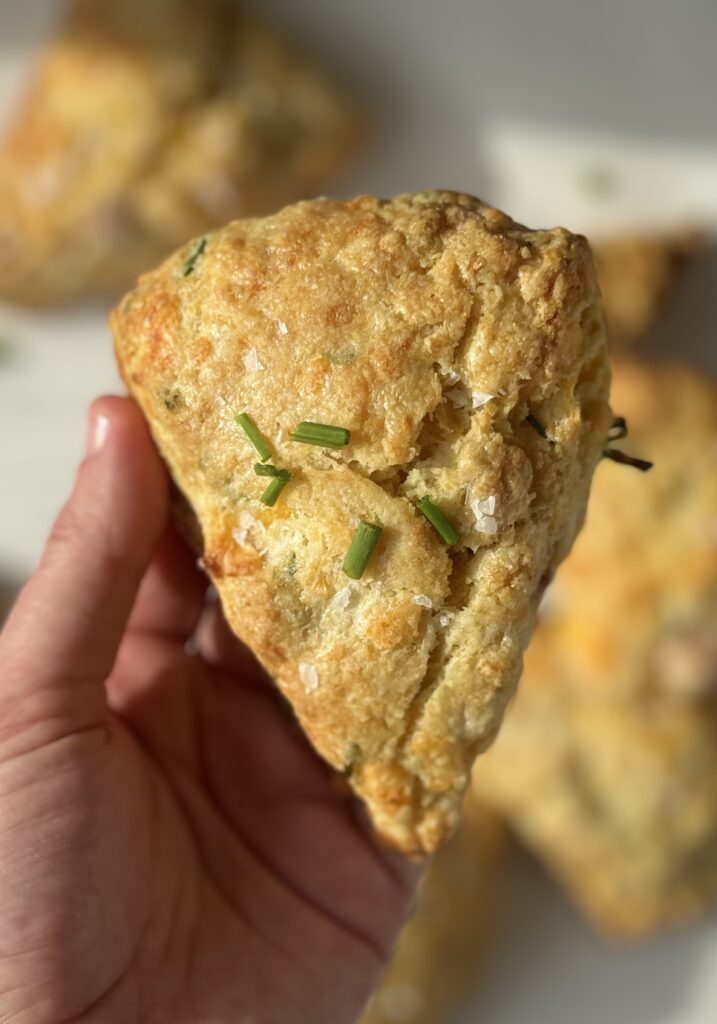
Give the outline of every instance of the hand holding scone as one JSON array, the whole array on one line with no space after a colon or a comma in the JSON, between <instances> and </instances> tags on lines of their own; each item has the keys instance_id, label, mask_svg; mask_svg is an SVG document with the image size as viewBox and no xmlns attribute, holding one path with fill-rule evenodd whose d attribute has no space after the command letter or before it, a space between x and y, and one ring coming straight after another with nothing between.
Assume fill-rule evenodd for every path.
<instances>
[{"instance_id":1,"label":"hand holding scone","mask_svg":"<svg viewBox=\"0 0 717 1024\"><path fill-rule=\"evenodd\" d=\"M224 1020L339 1024L355 1020L382 966L410 898L416 870L377 849L354 815L353 806L295 728L249 654L225 631L216 604L205 612L205 578L168 524L167 480L138 411L126 400L104 399L93 408L90 450L42 560L0 637L0 923L0 1019L20 1024L133 1024L158 1020L181 1024ZM188 653L186 639L195 634L199 653Z\"/></svg>"}]
</instances>

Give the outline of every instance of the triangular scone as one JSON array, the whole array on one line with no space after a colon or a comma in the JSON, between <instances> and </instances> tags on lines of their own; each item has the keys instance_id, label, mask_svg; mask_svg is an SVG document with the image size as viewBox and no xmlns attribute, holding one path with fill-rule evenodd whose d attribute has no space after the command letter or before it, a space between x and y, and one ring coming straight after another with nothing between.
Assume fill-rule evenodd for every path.
<instances>
[{"instance_id":1,"label":"triangular scone","mask_svg":"<svg viewBox=\"0 0 717 1024\"><path fill-rule=\"evenodd\" d=\"M352 109L307 61L293 53L274 33L228 0L71 0L61 30L42 55L34 80L0 146L0 297L38 306L73 299L91 292L122 289L190 237L235 217L262 214L312 193L354 147L358 128Z\"/></svg>"},{"instance_id":2,"label":"triangular scone","mask_svg":"<svg viewBox=\"0 0 717 1024\"><path fill-rule=\"evenodd\" d=\"M220 593L228 621L274 676L317 749L333 766L346 772L384 839L411 855L434 850L454 831L474 755L490 743L516 685L540 592L581 526L592 472L609 428L608 372L602 315L588 245L564 230L530 232L471 196L428 191L387 201L364 197L350 202L319 200L291 206L272 218L234 223L199 244L193 242L140 283L111 317L119 363L177 483L195 510L204 535L204 562ZM266 480L255 476L256 456L234 418L248 411L274 451L272 461L294 475L273 509L260 504ZM382 526L382 538L360 582L350 582L341 568L360 519ZM350 429L349 446L332 451L291 441L290 433L304 419ZM460 540L450 547L415 507L426 494L457 528Z\"/></svg>"}]
</instances>

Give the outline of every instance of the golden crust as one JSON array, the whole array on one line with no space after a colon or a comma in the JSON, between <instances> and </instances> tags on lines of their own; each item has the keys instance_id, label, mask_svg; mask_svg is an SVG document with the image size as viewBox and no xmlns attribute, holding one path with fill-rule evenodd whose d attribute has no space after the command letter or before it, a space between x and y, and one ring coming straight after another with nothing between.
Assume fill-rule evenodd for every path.
<instances>
[{"instance_id":1,"label":"golden crust","mask_svg":"<svg viewBox=\"0 0 717 1024\"><path fill-rule=\"evenodd\" d=\"M714 706L677 707L626 705L580 701L533 685L527 670L520 696L508 714L496 746L476 767L474 786L564 883L571 895L598 928L615 937L636 938L689 919L706 909L717 898L717 712Z\"/></svg>"},{"instance_id":2,"label":"golden crust","mask_svg":"<svg viewBox=\"0 0 717 1024\"><path fill-rule=\"evenodd\" d=\"M595 475L587 523L548 596L527 658L520 694L506 720L497 745L475 768L474 787L547 862L598 926L618 935L639 935L692 916L717 898L717 418L717 387L697 372L677 365L658 366L623 360L613 365L613 403L628 419L631 449L656 461L648 475L606 461Z\"/></svg>"},{"instance_id":3,"label":"golden crust","mask_svg":"<svg viewBox=\"0 0 717 1024\"><path fill-rule=\"evenodd\" d=\"M266 220L233 223L212 237L191 275L183 276L191 245L146 277L111 317L120 368L203 531L206 566L217 585L228 620L276 679L320 753L336 768L351 768L351 779L384 839L411 855L435 850L453 833L474 755L491 742L517 679L544 575L564 557L582 521L589 483L609 422L604 332L587 244L564 231L530 232L469 196L435 192L383 201L365 197L345 203L322 200L295 205ZM273 510L261 505L254 455L233 418L247 409L295 478ZM350 585L340 566L359 518L377 522L385 531L361 583ZM303 419L346 426L352 431L350 447L333 453L288 441L289 431ZM415 509L415 501L428 492L461 531L461 543L450 550ZM468 501L495 499L494 513L477 521ZM472 411L473 391L495 396ZM532 414L552 439L544 439L525 418Z\"/></svg>"},{"instance_id":4,"label":"golden crust","mask_svg":"<svg viewBox=\"0 0 717 1024\"><path fill-rule=\"evenodd\" d=\"M352 111L311 65L291 52L271 31L224 0L144 0L139 4L115 0L73 0L63 29L44 54L32 86L0 150L0 296L32 305L66 301L90 292L121 289L188 238L234 217L265 213L312 192L354 148L358 128Z\"/></svg>"},{"instance_id":5,"label":"golden crust","mask_svg":"<svg viewBox=\"0 0 717 1024\"><path fill-rule=\"evenodd\" d=\"M717 385L702 374L677 364L655 365L624 359L613 364L612 405L627 421L630 435L616 446L656 463L647 475L605 460L595 474L586 526L548 595L541 616L541 624L529 656L539 678L555 674L543 663L558 651L565 685L595 699L652 698L682 700L716 693L717 650Z\"/></svg>"},{"instance_id":6,"label":"golden crust","mask_svg":"<svg viewBox=\"0 0 717 1024\"><path fill-rule=\"evenodd\" d=\"M662 303L674 283L682 264L700 248L704 241L702 234L694 229L669 235L647 234L628 234L597 240L592 245L611 343L618 348L632 344L641 338L657 319Z\"/></svg>"},{"instance_id":7,"label":"golden crust","mask_svg":"<svg viewBox=\"0 0 717 1024\"><path fill-rule=\"evenodd\" d=\"M473 985L481 969L491 935L507 838L505 828L498 817L470 800L457 833L431 864L421 885L415 909L403 932L382 983L361 1020L361 1024L441 1024Z\"/></svg>"}]
</instances>

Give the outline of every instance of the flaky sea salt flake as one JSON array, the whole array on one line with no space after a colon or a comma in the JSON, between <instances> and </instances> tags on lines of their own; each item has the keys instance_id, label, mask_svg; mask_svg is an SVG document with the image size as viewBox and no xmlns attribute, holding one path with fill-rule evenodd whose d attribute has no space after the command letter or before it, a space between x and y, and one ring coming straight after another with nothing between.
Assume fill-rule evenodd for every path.
<instances>
[{"instance_id":1,"label":"flaky sea salt flake","mask_svg":"<svg viewBox=\"0 0 717 1024\"><path fill-rule=\"evenodd\" d=\"M250 372L261 371L265 370L265 366L260 361L256 348L252 347L243 358L243 362L246 369Z\"/></svg>"},{"instance_id":2,"label":"flaky sea salt flake","mask_svg":"<svg viewBox=\"0 0 717 1024\"><path fill-rule=\"evenodd\" d=\"M492 495L485 499L475 499L470 502L470 506L476 520L477 531L493 535L497 533L497 522L494 516L496 505L496 497Z\"/></svg>"},{"instance_id":3,"label":"flaky sea salt flake","mask_svg":"<svg viewBox=\"0 0 717 1024\"><path fill-rule=\"evenodd\" d=\"M298 667L300 679L307 693L312 693L318 688L319 682L319 676L317 666L311 663L301 662Z\"/></svg>"},{"instance_id":4,"label":"flaky sea salt flake","mask_svg":"<svg viewBox=\"0 0 717 1024\"><path fill-rule=\"evenodd\" d=\"M496 397L493 394L477 390L473 390L471 393L472 405L473 409L479 409Z\"/></svg>"}]
</instances>

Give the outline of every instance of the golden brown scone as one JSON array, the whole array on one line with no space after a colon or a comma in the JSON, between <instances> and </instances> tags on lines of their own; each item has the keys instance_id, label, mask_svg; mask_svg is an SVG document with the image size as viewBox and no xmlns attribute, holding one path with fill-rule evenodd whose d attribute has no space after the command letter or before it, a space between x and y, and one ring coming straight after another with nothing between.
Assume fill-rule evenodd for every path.
<instances>
[{"instance_id":1,"label":"golden brown scone","mask_svg":"<svg viewBox=\"0 0 717 1024\"><path fill-rule=\"evenodd\" d=\"M717 897L717 708L713 704L685 706L623 704L582 700L537 676L529 653L519 697L509 711L496 746L476 767L473 786L503 815L523 841L545 861L597 928L615 937L634 938L686 920L705 910Z\"/></svg>"},{"instance_id":2,"label":"golden brown scone","mask_svg":"<svg viewBox=\"0 0 717 1024\"><path fill-rule=\"evenodd\" d=\"M717 897L717 426L717 387L697 372L677 365L657 366L622 359L613 366L613 406L627 416L631 438L619 444L656 461L647 476L605 460L595 475L586 525L541 608L540 623L527 655L520 693L509 712L496 746L475 768L474 787L565 882L572 895L599 927L614 934L639 935L694 915Z\"/></svg>"},{"instance_id":3,"label":"golden brown scone","mask_svg":"<svg viewBox=\"0 0 717 1024\"><path fill-rule=\"evenodd\" d=\"M53 303L124 287L190 237L234 217L265 213L313 192L355 146L357 127L353 111L316 70L256 20L240 12L230 0L141 0L72 0L65 24L43 56L32 85L0 149L0 297L28 304Z\"/></svg>"},{"instance_id":4,"label":"golden brown scone","mask_svg":"<svg viewBox=\"0 0 717 1024\"><path fill-rule=\"evenodd\" d=\"M592 246L611 344L618 348L634 343L650 328L657 318L663 301L672 286L683 263L699 249L703 241L702 234L694 229L669 235L649 234L628 234L605 238L592 242Z\"/></svg>"},{"instance_id":5,"label":"golden brown scone","mask_svg":"<svg viewBox=\"0 0 717 1024\"><path fill-rule=\"evenodd\" d=\"M111 317L120 369L203 530L205 566L218 588L229 623L274 676L321 755L349 774L383 838L410 855L434 851L456 827L474 755L490 743L516 684L544 577L565 555L582 521L590 479L608 427L606 340L587 242L562 230L530 232L469 196L432 191L385 201L364 197L347 203L322 200L295 205L268 219L233 223L199 245L192 243L143 280ZM255 455L234 419L246 410L273 447L275 461L295 475L275 508L261 505L262 482L254 474ZM360 583L349 582L341 566L360 519L383 527L381 542ZM290 431L303 419L351 429L351 445L335 452L289 441ZM449 548L414 504L428 494L460 531L460 542Z\"/></svg>"},{"instance_id":6,"label":"golden brown scone","mask_svg":"<svg viewBox=\"0 0 717 1024\"><path fill-rule=\"evenodd\" d=\"M480 973L489 938L494 934L493 920L506 841L505 828L498 817L470 800L456 835L437 855L421 885L415 910L402 934L390 965L379 989L366 1010L360 1024L445 1024L447 1016L467 993Z\"/></svg>"},{"instance_id":7,"label":"golden brown scone","mask_svg":"<svg viewBox=\"0 0 717 1024\"><path fill-rule=\"evenodd\" d=\"M546 599L536 644L560 649L566 685L596 699L655 698L681 700L717 693L717 385L702 373L678 364L654 365L624 358L613 364L612 406L627 419L629 437L616 446L656 463L647 475L605 460L595 475L586 526Z\"/></svg>"}]
</instances>

